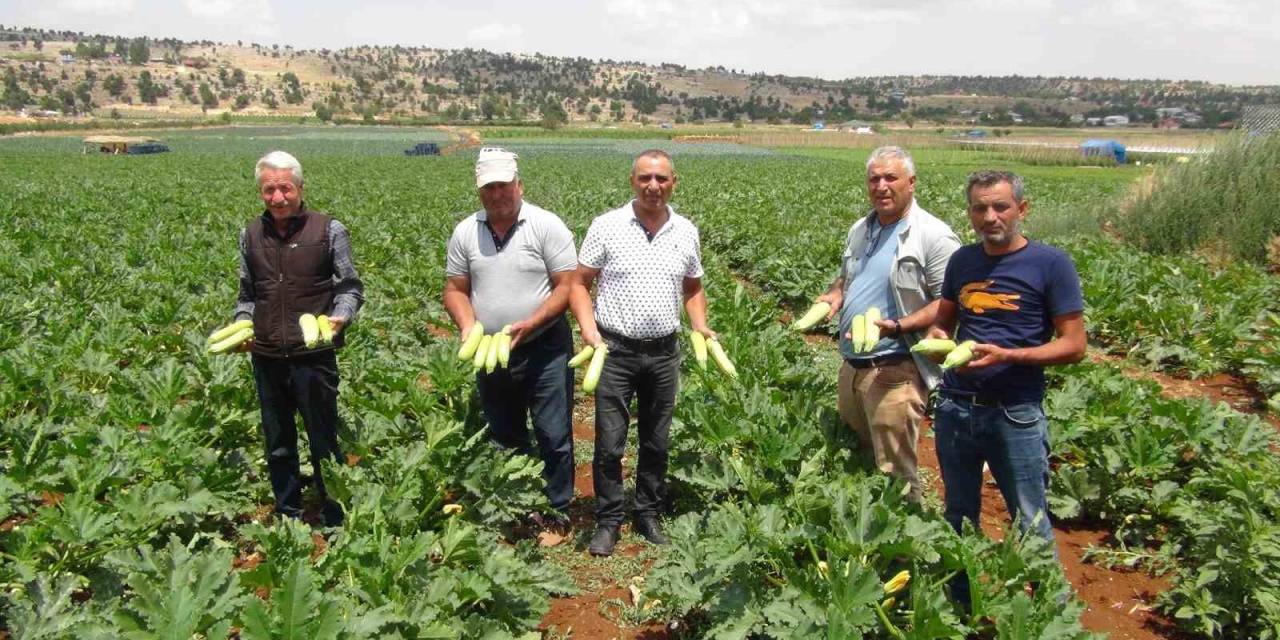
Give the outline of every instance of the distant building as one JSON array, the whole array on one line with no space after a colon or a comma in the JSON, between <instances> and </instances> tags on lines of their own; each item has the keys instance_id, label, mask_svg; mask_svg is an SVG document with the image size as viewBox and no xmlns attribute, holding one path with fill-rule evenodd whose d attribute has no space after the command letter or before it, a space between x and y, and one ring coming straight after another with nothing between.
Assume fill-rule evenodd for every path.
<instances>
[{"instance_id":1,"label":"distant building","mask_svg":"<svg viewBox=\"0 0 1280 640\"><path fill-rule=\"evenodd\" d=\"M1088 117L1086 121L1087 126L1101 126L1103 123L1103 118L1099 117Z\"/></svg>"},{"instance_id":2,"label":"distant building","mask_svg":"<svg viewBox=\"0 0 1280 640\"><path fill-rule=\"evenodd\" d=\"M1202 116L1195 112L1179 107L1156 108L1157 118L1160 122L1159 126L1163 128L1178 128L1170 124L1195 126L1201 124L1203 120Z\"/></svg>"},{"instance_id":3,"label":"distant building","mask_svg":"<svg viewBox=\"0 0 1280 640\"><path fill-rule=\"evenodd\" d=\"M76 59L74 54L70 53L61 53L59 60L61 64L69 64L74 63Z\"/></svg>"},{"instance_id":4,"label":"distant building","mask_svg":"<svg viewBox=\"0 0 1280 640\"><path fill-rule=\"evenodd\" d=\"M1073 114L1069 117L1069 121L1074 124L1084 124L1086 120L1084 114Z\"/></svg>"},{"instance_id":5,"label":"distant building","mask_svg":"<svg viewBox=\"0 0 1280 640\"><path fill-rule=\"evenodd\" d=\"M1111 115L1103 118L1102 121L1103 126L1111 127L1120 126L1126 126L1130 124L1130 120L1128 116L1124 115Z\"/></svg>"}]
</instances>

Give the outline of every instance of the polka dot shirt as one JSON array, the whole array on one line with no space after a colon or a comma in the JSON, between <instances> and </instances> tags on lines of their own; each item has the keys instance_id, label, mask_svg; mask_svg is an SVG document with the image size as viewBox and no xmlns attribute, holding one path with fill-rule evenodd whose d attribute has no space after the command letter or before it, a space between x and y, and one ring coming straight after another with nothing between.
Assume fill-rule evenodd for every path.
<instances>
[{"instance_id":1,"label":"polka dot shirt","mask_svg":"<svg viewBox=\"0 0 1280 640\"><path fill-rule=\"evenodd\" d=\"M651 240L629 204L601 215L592 222L579 253L579 261L587 267L600 270L595 303L596 322L601 328L634 339L649 339L667 336L679 330L684 278L702 278L699 232L694 224L668 207L669 218Z\"/></svg>"}]
</instances>

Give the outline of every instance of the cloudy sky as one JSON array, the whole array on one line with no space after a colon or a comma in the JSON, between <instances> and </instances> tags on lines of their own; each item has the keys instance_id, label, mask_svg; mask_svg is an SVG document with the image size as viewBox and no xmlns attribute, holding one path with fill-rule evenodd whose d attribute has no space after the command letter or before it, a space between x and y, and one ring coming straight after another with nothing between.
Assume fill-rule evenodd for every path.
<instances>
[{"instance_id":1,"label":"cloudy sky","mask_svg":"<svg viewBox=\"0 0 1280 640\"><path fill-rule=\"evenodd\" d=\"M396 44L530 53L703 66L838 79L855 76L907 74L1040 75L1207 80L1235 84L1280 84L1280 0L918 0L895 5L867 0L735 0L545 0L538 2L483 0L444 2L395 0L0 0L0 23L122 35L253 42L309 48L337 48L361 44Z\"/></svg>"}]
</instances>

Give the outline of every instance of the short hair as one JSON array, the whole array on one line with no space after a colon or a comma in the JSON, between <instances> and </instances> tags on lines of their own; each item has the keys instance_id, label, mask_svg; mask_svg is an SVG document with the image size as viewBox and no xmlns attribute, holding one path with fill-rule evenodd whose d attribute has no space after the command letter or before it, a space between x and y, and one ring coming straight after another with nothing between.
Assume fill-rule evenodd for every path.
<instances>
[{"instance_id":1,"label":"short hair","mask_svg":"<svg viewBox=\"0 0 1280 640\"><path fill-rule=\"evenodd\" d=\"M872 151L866 162L866 168L869 172L872 165L881 162L888 160L895 160L901 162L907 172L908 176L916 176L914 162L911 155L904 149L898 146L889 145L879 147Z\"/></svg>"},{"instance_id":2,"label":"short hair","mask_svg":"<svg viewBox=\"0 0 1280 640\"><path fill-rule=\"evenodd\" d=\"M639 161L644 158L658 158L665 159L671 168L672 173L675 173L674 161L667 152L656 148L652 148L643 151L636 155L633 161L632 170L632 174L635 174Z\"/></svg>"},{"instance_id":3,"label":"short hair","mask_svg":"<svg viewBox=\"0 0 1280 640\"><path fill-rule=\"evenodd\" d=\"M1024 200L1024 179L1019 175L1010 171L988 170L980 170L970 174L967 179L965 191L967 203L972 203L972 191L975 186L988 187L1003 183L1011 185L1014 200L1020 202Z\"/></svg>"},{"instance_id":4,"label":"short hair","mask_svg":"<svg viewBox=\"0 0 1280 640\"><path fill-rule=\"evenodd\" d=\"M254 174L256 182L261 182L261 176L264 169L287 170L291 172L292 182L297 186L302 186L303 182L302 168L300 162L292 155L283 151L276 150L268 153L259 159L256 164Z\"/></svg>"}]
</instances>

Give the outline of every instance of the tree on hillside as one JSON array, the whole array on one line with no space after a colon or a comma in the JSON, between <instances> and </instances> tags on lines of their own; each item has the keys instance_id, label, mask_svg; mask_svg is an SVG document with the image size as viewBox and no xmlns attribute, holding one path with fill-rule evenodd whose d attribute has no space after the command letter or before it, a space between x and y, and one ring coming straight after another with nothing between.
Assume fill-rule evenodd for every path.
<instances>
[{"instance_id":1,"label":"tree on hillside","mask_svg":"<svg viewBox=\"0 0 1280 640\"><path fill-rule=\"evenodd\" d=\"M75 94L81 105L82 111L91 111L94 106L91 93L91 85L86 81L78 84L75 89Z\"/></svg>"},{"instance_id":2,"label":"tree on hillside","mask_svg":"<svg viewBox=\"0 0 1280 640\"><path fill-rule=\"evenodd\" d=\"M25 105L31 101L30 94L21 87L17 75L11 66L5 70L3 103L6 108L16 111L22 109Z\"/></svg>"},{"instance_id":3,"label":"tree on hillside","mask_svg":"<svg viewBox=\"0 0 1280 640\"><path fill-rule=\"evenodd\" d=\"M287 104L302 104L304 99L303 94L298 77L292 72L286 72L281 79L285 82L284 98Z\"/></svg>"},{"instance_id":4,"label":"tree on hillside","mask_svg":"<svg viewBox=\"0 0 1280 640\"><path fill-rule=\"evenodd\" d=\"M137 38L131 41L128 46L128 57L130 64L137 65L145 64L149 60L150 54L149 46L146 37L142 38Z\"/></svg>"},{"instance_id":5,"label":"tree on hillside","mask_svg":"<svg viewBox=\"0 0 1280 640\"><path fill-rule=\"evenodd\" d=\"M554 130L562 126L568 122L568 116L559 102L554 99L548 99L541 109L542 117L540 123L543 128Z\"/></svg>"},{"instance_id":6,"label":"tree on hillside","mask_svg":"<svg viewBox=\"0 0 1280 640\"><path fill-rule=\"evenodd\" d=\"M122 76L115 74L110 74L103 80L103 86L113 98L118 98L124 91L126 84Z\"/></svg>"},{"instance_id":7,"label":"tree on hillside","mask_svg":"<svg viewBox=\"0 0 1280 640\"><path fill-rule=\"evenodd\" d=\"M144 70L139 75L136 84L139 94L139 98L143 103L155 105L157 101L157 98L161 92L159 87L153 82L151 72Z\"/></svg>"},{"instance_id":8,"label":"tree on hillside","mask_svg":"<svg viewBox=\"0 0 1280 640\"><path fill-rule=\"evenodd\" d=\"M201 102L202 110L217 107L219 103L216 94L212 91L207 82L201 82L199 86L199 93Z\"/></svg>"}]
</instances>

